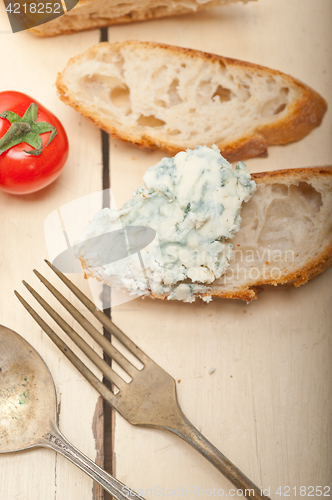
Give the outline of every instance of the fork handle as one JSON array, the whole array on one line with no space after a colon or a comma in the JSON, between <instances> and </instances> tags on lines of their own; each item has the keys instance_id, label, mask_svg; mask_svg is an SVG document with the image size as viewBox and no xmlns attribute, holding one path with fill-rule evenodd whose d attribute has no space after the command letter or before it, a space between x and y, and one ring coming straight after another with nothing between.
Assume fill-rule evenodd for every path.
<instances>
[{"instance_id":1,"label":"fork handle","mask_svg":"<svg viewBox=\"0 0 332 500\"><path fill-rule=\"evenodd\" d=\"M81 452L70 443L61 433L58 428L52 426L51 431L46 434L40 444L42 446L50 448L63 455L97 482L109 493L118 500L144 500L144 498L140 497L137 493L106 472Z\"/></svg>"},{"instance_id":2,"label":"fork handle","mask_svg":"<svg viewBox=\"0 0 332 500\"><path fill-rule=\"evenodd\" d=\"M242 490L243 496L251 500L271 500L270 498L263 494L262 489L259 488L224 455L211 443L206 439L198 429L197 430L180 410L182 414L178 419L175 426L167 427L168 430L174 433L183 439L198 451L208 460L227 478L236 486L238 490Z\"/></svg>"}]
</instances>

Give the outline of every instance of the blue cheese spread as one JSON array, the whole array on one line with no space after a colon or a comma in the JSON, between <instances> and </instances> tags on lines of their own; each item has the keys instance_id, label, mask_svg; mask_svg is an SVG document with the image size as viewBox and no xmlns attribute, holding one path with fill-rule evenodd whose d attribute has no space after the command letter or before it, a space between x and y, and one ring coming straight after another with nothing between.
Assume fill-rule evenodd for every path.
<instances>
[{"instance_id":1,"label":"blue cheese spread","mask_svg":"<svg viewBox=\"0 0 332 500\"><path fill-rule=\"evenodd\" d=\"M134 295L162 294L170 300L174 299L192 302L196 296L206 294L211 283L225 272L232 256L232 243L224 241L235 235L239 228L241 220L240 213L242 204L250 199L256 188L244 163L238 163L235 169L221 156L218 147L198 146L196 149L178 153L175 157L163 159L148 170L143 177L144 185L135 191L132 198L119 210L104 209L97 214L76 243L77 255L83 261L85 268L108 284L125 289ZM107 254L107 249L84 244L88 240L104 233L130 226L147 226L156 230L156 238L140 252L114 262L101 264L103 255Z\"/></svg>"}]
</instances>

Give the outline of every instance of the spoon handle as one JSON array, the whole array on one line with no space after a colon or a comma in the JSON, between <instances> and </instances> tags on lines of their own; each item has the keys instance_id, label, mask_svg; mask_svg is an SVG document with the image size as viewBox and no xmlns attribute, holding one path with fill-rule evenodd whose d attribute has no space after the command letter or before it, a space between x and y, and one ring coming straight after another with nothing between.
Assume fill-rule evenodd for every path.
<instances>
[{"instance_id":1,"label":"spoon handle","mask_svg":"<svg viewBox=\"0 0 332 500\"><path fill-rule=\"evenodd\" d=\"M50 448L63 455L97 482L108 492L118 500L145 500L127 486L106 472L71 444L61 433L57 428L53 427L52 430L43 436L43 440L40 444L43 446Z\"/></svg>"}]
</instances>

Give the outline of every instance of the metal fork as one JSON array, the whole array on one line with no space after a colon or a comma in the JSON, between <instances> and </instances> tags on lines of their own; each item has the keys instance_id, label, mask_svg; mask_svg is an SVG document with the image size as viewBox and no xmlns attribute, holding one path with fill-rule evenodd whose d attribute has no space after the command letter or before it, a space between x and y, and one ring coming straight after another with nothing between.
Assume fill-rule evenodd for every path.
<instances>
[{"instance_id":1,"label":"metal fork","mask_svg":"<svg viewBox=\"0 0 332 500\"><path fill-rule=\"evenodd\" d=\"M198 451L235 485L237 489L242 491L242 495L252 500L264 499L271 500L247 477L194 427L182 412L177 400L175 380L152 360L136 345L101 311L64 275L47 260L48 265L93 315L98 319L105 329L126 347L143 365L143 369L138 369L105 338L60 292L35 269L34 272L40 280L64 307L103 349L132 379L129 383L125 382L79 335L33 288L24 281L24 285L40 304L62 329L84 353L118 389L117 393L111 391L91 372L77 356L57 335L23 298L16 290L15 293L19 300L39 325L64 354L101 395L108 402L131 424L168 430L185 440Z\"/></svg>"}]
</instances>

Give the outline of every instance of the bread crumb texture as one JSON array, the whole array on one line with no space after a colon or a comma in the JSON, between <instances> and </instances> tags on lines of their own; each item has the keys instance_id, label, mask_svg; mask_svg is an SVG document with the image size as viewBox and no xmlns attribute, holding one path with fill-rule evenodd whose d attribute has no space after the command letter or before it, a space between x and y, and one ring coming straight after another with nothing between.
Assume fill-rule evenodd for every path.
<instances>
[{"instance_id":1,"label":"bread crumb texture","mask_svg":"<svg viewBox=\"0 0 332 500\"><path fill-rule=\"evenodd\" d=\"M211 295L232 298L241 298L250 302L257 297L261 285L276 285L290 283L299 286L321 273L332 263L332 167L294 169L252 174L252 179L256 182L257 191L250 201L244 205L242 212L242 220L239 232L232 240L234 250L231 264L222 277L214 282L211 288Z\"/></svg>"},{"instance_id":2,"label":"bread crumb texture","mask_svg":"<svg viewBox=\"0 0 332 500\"><path fill-rule=\"evenodd\" d=\"M320 123L327 108L325 100L312 89L290 76L269 68L194 50L148 42L129 41L121 43L103 43L70 60L67 66L57 79L57 86L61 99L91 120L98 126L114 136L142 147L161 148L172 154L201 145L211 146L216 144L224 157L231 162L266 154L268 145L289 143L301 139Z\"/></svg>"}]
</instances>

